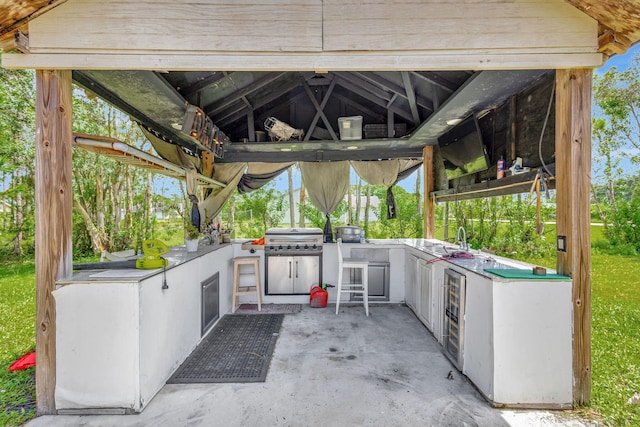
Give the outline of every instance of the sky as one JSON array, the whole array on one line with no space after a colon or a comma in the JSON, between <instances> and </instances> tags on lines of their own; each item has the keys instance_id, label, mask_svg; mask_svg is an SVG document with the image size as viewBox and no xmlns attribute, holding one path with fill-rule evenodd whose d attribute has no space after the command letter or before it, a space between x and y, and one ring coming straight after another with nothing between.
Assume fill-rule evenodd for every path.
<instances>
[{"instance_id":1,"label":"sky","mask_svg":"<svg viewBox=\"0 0 640 427\"><path fill-rule=\"evenodd\" d=\"M604 66L594 70L598 74L602 74L614 66L619 71L623 71L629 67L634 56L640 54L640 43L628 49L630 50L623 55L616 55L608 60ZM286 172L275 179L275 188L279 191L286 192L288 189L288 177ZM397 184L410 192L414 191L416 176L416 172ZM168 189L171 193L170 187L176 186L169 185L164 179L155 179L154 192L162 193L166 194ZM299 170L294 167L294 188L299 188L301 180ZM357 176L352 169L351 177L351 181L354 185L357 181ZM630 167L627 161L626 167ZM422 182L421 184L421 192L422 190ZM176 193L178 192L176 187Z\"/></svg>"}]
</instances>

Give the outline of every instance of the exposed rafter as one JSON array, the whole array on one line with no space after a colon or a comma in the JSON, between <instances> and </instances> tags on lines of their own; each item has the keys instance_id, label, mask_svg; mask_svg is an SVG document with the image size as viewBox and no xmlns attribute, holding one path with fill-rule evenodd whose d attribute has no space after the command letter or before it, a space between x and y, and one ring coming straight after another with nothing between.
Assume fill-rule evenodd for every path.
<instances>
[{"instance_id":1,"label":"exposed rafter","mask_svg":"<svg viewBox=\"0 0 640 427\"><path fill-rule=\"evenodd\" d=\"M215 115L226 107L230 103L237 101L266 86L284 75L286 73L271 73L262 77L245 87L237 89L237 91L226 97L206 105L203 109L207 115Z\"/></svg>"}]
</instances>

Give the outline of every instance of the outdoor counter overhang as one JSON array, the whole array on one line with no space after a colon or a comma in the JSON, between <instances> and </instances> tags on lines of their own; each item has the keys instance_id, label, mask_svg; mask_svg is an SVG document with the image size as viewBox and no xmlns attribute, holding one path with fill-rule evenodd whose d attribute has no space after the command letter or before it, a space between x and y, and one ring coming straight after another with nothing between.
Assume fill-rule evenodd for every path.
<instances>
[{"instance_id":1,"label":"outdoor counter overhang","mask_svg":"<svg viewBox=\"0 0 640 427\"><path fill-rule=\"evenodd\" d=\"M634 0L557 0L551 8L547 1L468 2L443 8L441 1L424 1L419 6L405 1L353 3L325 0L304 0L263 5L214 2L187 2L177 11L173 4L158 2L127 2L127 13L107 1L31 1L28 6L7 1L0 9L0 46L22 53L3 54L3 67L37 69L36 195L37 217L36 247L52 249L37 252L37 405L39 414L56 413L54 393L56 381L55 304L51 296L57 279L70 277L72 260L71 219L72 205L71 172L72 110L71 99L72 71L77 81L122 108L128 103L145 111L128 112L158 138L178 139L193 148L174 150L176 156L192 154L204 162L207 175L213 164L213 153L199 153L200 147L183 135L175 135L187 108L183 100L202 109L214 124L236 143L247 137L250 145L227 151L226 160L250 154L251 143L266 115L278 117L292 124L290 108L302 99L307 106L296 110L309 118L296 127L305 128L307 141L336 141L335 117L362 114L367 124L386 124L388 141L372 140L380 159L394 156L410 138L396 138L394 125L404 123L410 136L429 131L428 119L447 106L469 79L482 78L488 70L555 70L545 90L530 99L545 99L554 84L554 132L546 140L545 163L555 163L558 219L557 232L567 244L558 254L558 272L573 277L573 402L586 405L590 398L590 306L589 203L591 70L610 55L624 52L640 39L640 10ZM521 154L519 142L538 133L525 131L533 115L518 116L522 103L510 96L502 108L506 119L497 153L509 151L507 161ZM154 75L137 83L152 90L148 94L157 109L127 99L126 87L101 88L94 69L129 75ZM425 165L425 192L433 196L440 186L434 165L439 162L437 150L426 144L421 152ZM433 237L434 198L425 196L425 237ZM268 157L282 159L282 145L265 144L263 149L280 148L280 152L260 154L262 162ZM410 144L401 157L419 157ZM326 160L324 150L315 147L315 160ZM483 113L470 104L468 112L480 117ZM385 21L385 34L379 33L381 19ZM132 24L129 16L145 17ZM199 18L207 25L193 25ZM232 5L234 14L224 13ZM269 22L255 23L267 16Z\"/></svg>"}]
</instances>

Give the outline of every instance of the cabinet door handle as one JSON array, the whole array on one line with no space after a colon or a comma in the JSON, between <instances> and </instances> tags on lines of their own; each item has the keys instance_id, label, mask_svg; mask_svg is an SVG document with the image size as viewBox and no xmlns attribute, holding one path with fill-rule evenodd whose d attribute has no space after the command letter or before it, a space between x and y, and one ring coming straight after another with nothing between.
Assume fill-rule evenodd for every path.
<instances>
[{"instance_id":1,"label":"cabinet door handle","mask_svg":"<svg viewBox=\"0 0 640 427\"><path fill-rule=\"evenodd\" d=\"M292 276L292 261L289 261L289 278L293 277Z\"/></svg>"},{"instance_id":2,"label":"cabinet door handle","mask_svg":"<svg viewBox=\"0 0 640 427\"><path fill-rule=\"evenodd\" d=\"M298 278L298 262L296 259L296 268L295 277Z\"/></svg>"}]
</instances>

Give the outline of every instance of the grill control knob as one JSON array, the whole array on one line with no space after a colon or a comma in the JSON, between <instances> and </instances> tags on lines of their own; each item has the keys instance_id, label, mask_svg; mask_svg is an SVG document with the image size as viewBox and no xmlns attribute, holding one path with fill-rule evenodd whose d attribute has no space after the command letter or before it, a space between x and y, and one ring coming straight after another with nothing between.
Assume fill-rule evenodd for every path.
<instances>
[{"instance_id":1,"label":"grill control knob","mask_svg":"<svg viewBox=\"0 0 640 427\"><path fill-rule=\"evenodd\" d=\"M308 245L306 244L305 243L304 249L308 249Z\"/></svg>"},{"instance_id":2,"label":"grill control knob","mask_svg":"<svg viewBox=\"0 0 640 427\"><path fill-rule=\"evenodd\" d=\"M312 248L315 249L317 248L317 246L315 243Z\"/></svg>"},{"instance_id":3,"label":"grill control knob","mask_svg":"<svg viewBox=\"0 0 640 427\"><path fill-rule=\"evenodd\" d=\"M281 250L283 249L283 246L281 245L277 248Z\"/></svg>"},{"instance_id":4,"label":"grill control knob","mask_svg":"<svg viewBox=\"0 0 640 427\"><path fill-rule=\"evenodd\" d=\"M272 250L274 249L274 246L269 246L269 249Z\"/></svg>"},{"instance_id":5,"label":"grill control knob","mask_svg":"<svg viewBox=\"0 0 640 427\"><path fill-rule=\"evenodd\" d=\"M296 245L296 249L300 249L300 245Z\"/></svg>"},{"instance_id":6,"label":"grill control knob","mask_svg":"<svg viewBox=\"0 0 640 427\"><path fill-rule=\"evenodd\" d=\"M291 245L289 245L288 244L287 249L291 249Z\"/></svg>"}]
</instances>

